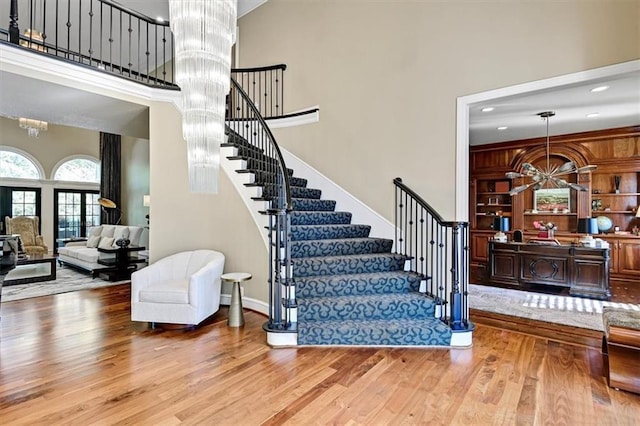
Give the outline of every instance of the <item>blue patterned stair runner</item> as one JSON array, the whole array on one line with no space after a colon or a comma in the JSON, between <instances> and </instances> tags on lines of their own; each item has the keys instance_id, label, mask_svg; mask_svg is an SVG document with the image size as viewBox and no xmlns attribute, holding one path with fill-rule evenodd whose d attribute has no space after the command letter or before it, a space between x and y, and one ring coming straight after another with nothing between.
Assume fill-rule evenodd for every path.
<instances>
[{"instance_id":1,"label":"blue patterned stair runner","mask_svg":"<svg viewBox=\"0 0 640 426\"><path fill-rule=\"evenodd\" d=\"M367 225L351 224L352 213L335 211L336 201L321 199L321 190L307 188L307 180L293 175L293 170L289 169L293 208L291 223L293 275L296 294L298 345L428 346L449 346L451 341L451 328L435 317L436 305L432 299L418 292L422 276L414 272L403 271L407 257L391 253L393 240L369 237L371 227ZM233 146L239 149L233 158L246 160L247 168L237 173L254 173L254 182L246 185L263 187L262 196L254 199L269 199L273 189L262 184L270 173L254 170L270 160L264 158L262 151L234 135L225 146Z\"/></svg>"}]
</instances>

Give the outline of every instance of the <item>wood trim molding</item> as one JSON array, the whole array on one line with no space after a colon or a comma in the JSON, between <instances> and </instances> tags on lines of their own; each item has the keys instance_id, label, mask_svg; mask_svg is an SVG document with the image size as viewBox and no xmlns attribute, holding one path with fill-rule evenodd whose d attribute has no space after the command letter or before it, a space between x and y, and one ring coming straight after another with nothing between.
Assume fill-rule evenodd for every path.
<instances>
[{"instance_id":1,"label":"wood trim molding","mask_svg":"<svg viewBox=\"0 0 640 426\"><path fill-rule=\"evenodd\" d=\"M593 157L589 150L582 146L576 145L564 145L557 145L550 148L551 156L556 157L562 157L568 161L573 161L579 168L590 164L589 159ZM511 167L515 170L520 170L523 163L536 163L546 158L546 144L544 145L537 145L524 149L514 156L511 162Z\"/></svg>"}]
</instances>

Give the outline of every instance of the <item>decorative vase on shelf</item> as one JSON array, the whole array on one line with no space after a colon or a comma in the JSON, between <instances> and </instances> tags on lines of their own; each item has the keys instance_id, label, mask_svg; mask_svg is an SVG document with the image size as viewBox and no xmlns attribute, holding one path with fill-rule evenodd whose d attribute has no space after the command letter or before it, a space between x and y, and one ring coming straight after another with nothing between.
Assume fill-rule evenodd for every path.
<instances>
[{"instance_id":1,"label":"decorative vase on shelf","mask_svg":"<svg viewBox=\"0 0 640 426\"><path fill-rule=\"evenodd\" d=\"M621 176L616 175L615 177L614 175L615 193L618 194L620 193L620 190Z\"/></svg>"}]
</instances>

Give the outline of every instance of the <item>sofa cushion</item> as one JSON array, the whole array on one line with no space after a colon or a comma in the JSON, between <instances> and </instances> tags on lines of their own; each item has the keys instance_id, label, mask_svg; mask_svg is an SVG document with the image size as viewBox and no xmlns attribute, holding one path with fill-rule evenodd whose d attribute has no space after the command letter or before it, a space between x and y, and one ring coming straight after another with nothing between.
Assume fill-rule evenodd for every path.
<instances>
[{"instance_id":1,"label":"sofa cushion","mask_svg":"<svg viewBox=\"0 0 640 426\"><path fill-rule=\"evenodd\" d=\"M92 227L89 232L88 236L100 236L100 235L102 231L102 226L95 226L97 227Z\"/></svg>"},{"instance_id":2,"label":"sofa cushion","mask_svg":"<svg viewBox=\"0 0 640 426\"><path fill-rule=\"evenodd\" d=\"M157 303L189 304L188 290L189 290L189 278L183 278L181 279L164 281L156 283L140 291L139 296L140 302Z\"/></svg>"},{"instance_id":3,"label":"sofa cushion","mask_svg":"<svg viewBox=\"0 0 640 426\"><path fill-rule=\"evenodd\" d=\"M113 248L114 241L115 239L111 237L101 237L98 246L100 248Z\"/></svg>"},{"instance_id":4,"label":"sofa cushion","mask_svg":"<svg viewBox=\"0 0 640 426\"><path fill-rule=\"evenodd\" d=\"M99 257L99 253L96 249L86 248L80 248L75 251L75 258L82 261L92 263L96 263Z\"/></svg>"},{"instance_id":5,"label":"sofa cushion","mask_svg":"<svg viewBox=\"0 0 640 426\"><path fill-rule=\"evenodd\" d=\"M128 227L117 227L116 229L115 227L113 238L114 236L114 241L116 241L120 239L125 239L129 238L130 231Z\"/></svg>"},{"instance_id":6,"label":"sofa cushion","mask_svg":"<svg viewBox=\"0 0 640 426\"><path fill-rule=\"evenodd\" d=\"M102 230L100 234L101 237L114 237L114 234L116 227L115 225L102 225Z\"/></svg>"},{"instance_id":7,"label":"sofa cushion","mask_svg":"<svg viewBox=\"0 0 640 426\"><path fill-rule=\"evenodd\" d=\"M90 237L89 235L86 245L86 247L91 248L97 248L99 244L101 237L99 236L91 235Z\"/></svg>"},{"instance_id":8,"label":"sofa cushion","mask_svg":"<svg viewBox=\"0 0 640 426\"><path fill-rule=\"evenodd\" d=\"M58 249L58 251L59 255L63 255L67 256L71 258L77 258L78 248L86 248L81 246L79 247L66 247L66 246Z\"/></svg>"}]
</instances>

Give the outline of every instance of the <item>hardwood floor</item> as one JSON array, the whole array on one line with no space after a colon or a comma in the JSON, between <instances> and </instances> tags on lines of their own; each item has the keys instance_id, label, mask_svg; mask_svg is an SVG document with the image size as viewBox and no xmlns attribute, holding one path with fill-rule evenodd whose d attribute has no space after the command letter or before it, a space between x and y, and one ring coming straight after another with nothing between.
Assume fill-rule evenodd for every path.
<instances>
[{"instance_id":1,"label":"hardwood floor","mask_svg":"<svg viewBox=\"0 0 640 426\"><path fill-rule=\"evenodd\" d=\"M474 335L473 349L335 348L298 348L272 349L266 345L262 315L245 310L245 328L227 328L225 308L203 326L193 331L165 331L148 329L144 323L132 323L129 318L129 285L2 303L0 327L0 423L4 425L37 424L149 424L204 424L229 425L286 424L346 424L355 425L410 424L477 425L500 424L637 425L640 418L640 396L607 387L603 374L600 350L566 344L480 325Z\"/></svg>"}]
</instances>

